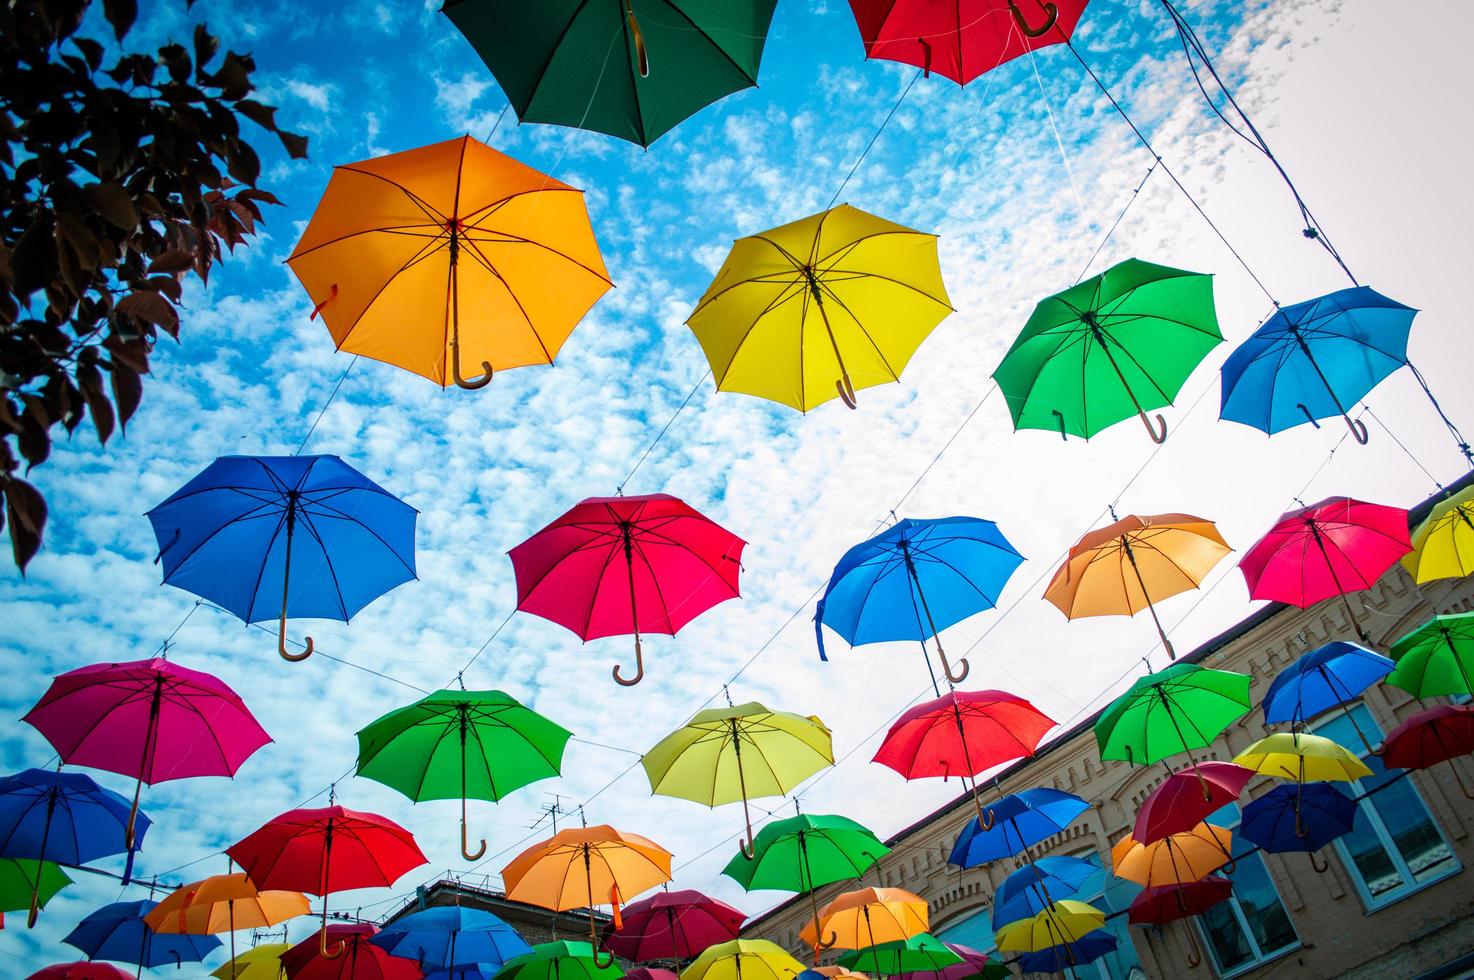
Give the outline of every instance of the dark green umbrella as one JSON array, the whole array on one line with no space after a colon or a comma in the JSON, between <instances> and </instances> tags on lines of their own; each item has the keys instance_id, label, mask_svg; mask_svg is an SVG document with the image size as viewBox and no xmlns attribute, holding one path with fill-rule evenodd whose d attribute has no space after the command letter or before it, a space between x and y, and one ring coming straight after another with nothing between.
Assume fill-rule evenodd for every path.
<instances>
[{"instance_id":1,"label":"dark green umbrella","mask_svg":"<svg viewBox=\"0 0 1474 980\"><path fill-rule=\"evenodd\" d=\"M1211 276L1129 259L1090 279L1041 301L993 376L1006 398L1016 428L1044 429L1086 438L1133 415L1138 415L1156 443L1166 439L1166 421L1158 414L1155 429L1146 411L1171 404L1188 377L1210 349L1223 341L1214 307Z\"/></svg>"},{"instance_id":2,"label":"dark green umbrella","mask_svg":"<svg viewBox=\"0 0 1474 980\"><path fill-rule=\"evenodd\" d=\"M551 123L606 133L647 146L691 114L729 94L755 85L766 36L777 0L538 0L530 3L500 0L446 0L443 10L487 64L522 121Z\"/></svg>"},{"instance_id":3,"label":"dark green umbrella","mask_svg":"<svg viewBox=\"0 0 1474 980\"><path fill-rule=\"evenodd\" d=\"M33 892L35 896L35 908L41 908L60 891L72 883L72 879L56 864L49 861L3 858L0 862L0 913L32 909Z\"/></svg>"},{"instance_id":4,"label":"dark green umbrella","mask_svg":"<svg viewBox=\"0 0 1474 980\"><path fill-rule=\"evenodd\" d=\"M595 960L593 946L589 942L555 941L534 945L531 951L509 959L494 975L495 980L617 980L625 975L624 970L610 959L607 966Z\"/></svg>"},{"instance_id":5,"label":"dark green umbrella","mask_svg":"<svg viewBox=\"0 0 1474 980\"><path fill-rule=\"evenodd\" d=\"M1389 651L1397 666L1385 679L1387 683L1400 688L1421 699L1436 696L1474 693L1471 680L1474 676L1474 612L1445 615L1438 615L1396 641Z\"/></svg>"},{"instance_id":6,"label":"dark green umbrella","mask_svg":"<svg viewBox=\"0 0 1474 980\"><path fill-rule=\"evenodd\" d=\"M396 789L414 801L460 798L462 804L461 825L463 857L474 861L485 853L486 842L482 839L478 852L470 853L466 817L467 798L495 801L529 783L560 774L562 757L570 732L500 691L440 690L406 707L391 711L358 732L359 754L357 773Z\"/></svg>"},{"instance_id":7,"label":"dark green umbrella","mask_svg":"<svg viewBox=\"0 0 1474 980\"><path fill-rule=\"evenodd\" d=\"M923 971L936 971L964 962L960 956L941 941L927 933L919 933L906 939L849 951L840 956L838 964L848 969L870 975L893 975Z\"/></svg>"}]
</instances>

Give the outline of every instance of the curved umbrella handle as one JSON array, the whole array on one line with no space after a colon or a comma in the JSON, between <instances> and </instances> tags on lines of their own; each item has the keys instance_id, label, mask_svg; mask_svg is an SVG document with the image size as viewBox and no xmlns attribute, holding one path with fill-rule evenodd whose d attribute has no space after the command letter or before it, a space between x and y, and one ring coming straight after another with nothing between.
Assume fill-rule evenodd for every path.
<instances>
[{"instance_id":1,"label":"curved umbrella handle","mask_svg":"<svg viewBox=\"0 0 1474 980\"><path fill-rule=\"evenodd\" d=\"M1325 874L1329 868L1329 862L1323 860L1318 862L1316 852L1312 851L1308 853L1312 869L1318 874Z\"/></svg>"},{"instance_id":2,"label":"curved umbrella handle","mask_svg":"<svg viewBox=\"0 0 1474 980\"><path fill-rule=\"evenodd\" d=\"M835 382L835 385L840 398L849 409L854 410L858 407L853 387L847 373L843 373L840 379Z\"/></svg>"},{"instance_id":3,"label":"curved umbrella handle","mask_svg":"<svg viewBox=\"0 0 1474 980\"><path fill-rule=\"evenodd\" d=\"M1029 38L1037 38L1041 37L1055 26L1058 19L1058 8L1054 2L1044 2L1042 6L1046 16L1045 22L1040 27L1032 27L1025 21L1023 13L1014 0L1009 0L1008 5L1013 18L1020 31Z\"/></svg>"},{"instance_id":4,"label":"curved umbrella handle","mask_svg":"<svg viewBox=\"0 0 1474 980\"><path fill-rule=\"evenodd\" d=\"M452 374L455 385L464 390L478 390L487 386L493 379L494 372L491 364L483 359L481 366L484 374L478 378L468 379L462 377L458 343L452 343Z\"/></svg>"},{"instance_id":5,"label":"curved umbrella handle","mask_svg":"<svg viewBox=\"0 0 1474 980\"><path fill-rule=\"evenodd\" d=\"M314 651L314 642L311 636L304 637L305 648L303 652L299 654L292 653L286 648L285 635L287 615L285 596L279 620L278 651L282 659L292 662L299 662L311 656Z\"/></svg>"},{"instance_id":6,"label":"curved umbrella handle","mask_svg":"<svg viewBox=\"0 0 1474 980\"><path fill-rule=\"evenodd\" d=\"M1358 443L1362 445L1368 444L1369 440L1369 435L1365 423L1358 419L1355 419L1343 413L1343 417L1351 433Z\"/></svg>"},{"instance_id":7,"label":"curved umbrella handle","mask_svg":"<svg viewBox=\"0 0 1474 980\"><path fill-rule=\"evenodd\" d=\"M937 642L937 649L945 675L952 684L961 684L968 676L970 672L970 664L965 656L958 661L961 666L961 673L954 674L953 670L939 641Z\"/></svg>"},{"instance_id":8,"label":"curved umbrella handle","mask_svg":"<svg viewBox=\"0 0 1474 980\"><path fill-rule=\"evenodd\" d=\"M1158 413L1155 417L1156 421L1155 427L1145 411L1139 410L1138 414L1152 441L1158 445L1163 444L1167 436L1167 424L1162 414Z\"/></svg>"},{"instance_id":9,"label":"curved umbrella handle","mask_svg":"<svg viewBox=\"0 0 1474 980\"><path fill-rule=\"evenodd\" d=\"M33 929L38 919L39 909L37 902L37 896L33 894L32 899L27 918L27 929Z\"/></svg>"},{"instance_id":10,"label":"curved umbrella handle","mask_svg":"<svg viewBox=\"0 0 1474 980\"><path fill-rule=\"evenodd\" d=\"M650 71L648 54L643 34L635 17L630 0L624 0L624 11L637 62L638 72L641 77L648 77Z\"/></svg>"},{"instance_id":11,"label":"curved umbrella handle","mask_svg":"<svg viewBox=\"0 0 1474 980\"><path fill-rule=\"evenodd\" d=\"M593 950L592 957L596 969L605 970L613 966L615 962L614 954L595 946ZM608 959L601 959L601 951Z\"/></svg>"},{"instance_id":12,"label":"curved umbrella handle","mask_svg":"<svg viewBox=\"0 0 1474 980\"><path fill-rule=\"evenodd\" d=\"M1062 440L1068 442L1068 436L1066 430L1065 421L1063 413L1057 410L1052 410L1052 414L1056 417L1060 436Z\"/></svg>"},{"instance_id":13,"label":"curved umbrella handle","mask_svg":"<svg viewBox=\"0 0 1474 980\"><path fill-rule=\"evenodd\" d=\"M991 831L996 824L996 816L990 808L984 808L980 811L979 818L979 825L981 830L985 832Z\"/></svg>"},{"instance_id":14,"label":"curved umbrella handle","mask_svg":"<svg viewBox=\"0 0 1474 980\"><path fill-rule=\"evenodd\" d=\"M334 948L330 949L327 944L327 934L325 925L319 934L319 953L325 959L335 959L340 957L346 952L346 943L341 940L337 941Z\"/></svg>"},{"instance_id":15,"label":"curved umbrella handle","mask_svg":"<svg viewBox=\"0 0 1474 980\"><path fill-rule=\"evenodd\" d=\"M1304 403L1297 403L1296 407L1300 409L1305 416L1307 421L1316 429L1320 429L1321 427L1319 422Z\"/></svg>"},{"instance_id":16,"label":"curved umbrella handle","mask_svg":"<svg viewBox=\"0 0 1474 980\"><path fill-rule=\"evenodd\" d=\"M1189 938L1190 948L1187 959L1187 962L1190 968L1195 968L1202 964L1202 952L1192 928L1186 930Z\"/></svg>"},{"instance_id":17,"label":"curved umbrella handle","mask_svg":"<svg viewBox=\"0 0 1474 980\"><path fill-rule=\"evenodd\" d=\"M622 686L630 687L639 683L643 678L645 672L643 662L641 641L637 634L635 641L636 673L632 678L625 678L622 674L621 665L615 665L612 671L614 680Z\"/></svg>"},{"instance_id":18,"label":"curved umbrella handle","mask_svg":"<svg viewBox=\"0 0 1474 980\"><path fill-rule=\"evenodd\" d=\"M479 849L473 853L469 850L469 840L466 813L466 801L463 796L462 801L461 837L460 847L463 858L468 861L475 861L479 859L485 854L487 847L487 842L484 838L479 841Z\"/></svg>"}]
</instances>

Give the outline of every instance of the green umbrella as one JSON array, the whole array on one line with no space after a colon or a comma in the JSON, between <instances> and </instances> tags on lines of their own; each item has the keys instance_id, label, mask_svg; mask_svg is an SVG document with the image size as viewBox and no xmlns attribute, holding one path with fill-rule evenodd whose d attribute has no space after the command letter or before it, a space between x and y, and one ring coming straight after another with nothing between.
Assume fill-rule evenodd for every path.
<instances>
[{"instance_id":1,"label":"green umbrella","mask_svg":"<svg viewBox=\"0 0 1474 980\"><path fill-rule=\"evenodd\" d=\"M1140 417L1154 441L1161 443L1166 437L1166 421L1158 414L1159 432L1147 417L1147 410L1171 404L1189 375L1209 351L1223 340L1215 315L1211 276L1129 259L1092 278L1041 301L993 375L1007 401L1016 428L1044 429L1086 438L1134 414Z\"/></svg>"},{"instance_id":2,"label":"green umbrella","mask_svg":"<svg viewBox=\"0 0 1474 980\"><path fill-rule=\"evenodd\" d=\"M494 975L495 980L615 980L625 975L624 970L611 960L607 966L596 962L592 945L588 942L556 941L534 945L531 951L509 959Z\"/></svg>"},{"instance_id":3,"label":"green umbrella","mask_svg":"<svg viewBox=\"0 0 1474 980\"><path fill-rule=\"evenodd\" d=\"M1396 641L1390 651L1397 666L1384 680L1420 699L1434 696L1474 693L1471 680L1474 676L1474 612L1435 616L1429 621Z\"/></svg>"},{"instance_id":4,"label":"green umbrella","mask_svg":"<svg viewBox=\"0 0 1474 980\"><path fill-rule=\"evenodd\" d=\"M870 975L892 975L925 971L938 971L962 962L962 958L929 933L919 933L904 940L890 942L847 952L840 956L838 964L848 969Z\"/></svg>"},{"instance_id":5,"label":"green umbrella","mask_svg":"<svg viewBox=\"0 0 1474 980\"><path fill-rule=\"evenodd\" d=\"M0 858L0 913L24 910L32 908L33 891L36 897L35 908L41 908L57 893L72 883L72 879L56 864L48 861Z\"/></svg>"},{"instance_id":6,"label":"green umbrella","mask_svg":"<svg viewBox=\"0 0 1474 980\"><path fill-rule=\"evenodd\" d=\"M477 852L469 852L465 801L469 798L496 801L524 785L560 774L562 755L571 733L500 691L440 690L406 707L389 712L358 732L359 752L357 773L398 790L412 800L461 799L461 849L466 860L477 860L486 851L483 839Z\"/></svg>"},{"instance_id":7,"label":"green umbrella","mask_svg":"<svg viewBox=\"0 0 1474 980\"><path fill-rule=\"evenodd\" d=\"M515 3L498 0L446 0L443 10L487 64L522 121L552 123L605 133L647 146L691 114L729 94L755 85L764 45L776 0L547 0Z\"/></svg>"}]
</instances>

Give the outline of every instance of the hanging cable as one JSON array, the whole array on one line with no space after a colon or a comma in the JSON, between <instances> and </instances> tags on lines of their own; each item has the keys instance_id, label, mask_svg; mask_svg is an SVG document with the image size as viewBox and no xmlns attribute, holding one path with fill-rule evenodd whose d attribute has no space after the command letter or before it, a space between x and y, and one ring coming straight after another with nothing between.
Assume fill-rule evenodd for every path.
<instances>
[{"instance_id":1,"label":"hanging cable","mask_svg":"<svg viewBox=\"0 0 1474 980\"><path fill-rule=\"evenodd\" d=\"M359 359L359 355L355 354L331 391L328 397L317 414L307 432L292 455L296 456L301 454L313 434L338 393L347 377Z\"/></svg>"},{"instance_id":2,"label":"hanging cable","mask_svg":"<svg viewBox=\"0 0 1474 980\"><path fill-rule=\"evenodd\" d=\"M1083 280L1098 257L1108 244L1121 223L1139 197L1141 192L1161 161L1157 156L1143 178L1133 190L1125 205L1103 237L1101 241L1084 266L1075 281L1076 286Z\"/></svg>"},{"instance_id":3,"label":"hanging cable","mask_svg":"<svg viewBox=\"0 0 1474 980\"><path fill-rule=\"evenodd\" d=\"M899 97L849 171L832 197L825 210L831 209L889 123L916 82L922 76L923 71L918 69L901 93Z\"/></svg>"},{"instance_id":4,"label":"hanging cable","mask_svg":"<svg viewBox=\"0 0 1474 980\"><path fill-rule=\"evenodd\" d=\"M629 473L618 485L615 494L622 497L625 486L630 482L652 452L658 445L676 420L708 378L712 376L712 372L710 367L696 383L641 455Z\"/></svg>"},{"instance_id":5,"label":"hanging cable","mask_svg":"<svg viewBox=\"0 0 1474 980\"><path fill-rule=\"evenodd\" d=\"M1445 412L1421 373L1409 360L1407 364L1417 382L1432 405L1450 434L1454 439L1460 452L1465 458L1467 465L1474 470L1474 452L1460 431Z\"/></svg>"}]
</instances>

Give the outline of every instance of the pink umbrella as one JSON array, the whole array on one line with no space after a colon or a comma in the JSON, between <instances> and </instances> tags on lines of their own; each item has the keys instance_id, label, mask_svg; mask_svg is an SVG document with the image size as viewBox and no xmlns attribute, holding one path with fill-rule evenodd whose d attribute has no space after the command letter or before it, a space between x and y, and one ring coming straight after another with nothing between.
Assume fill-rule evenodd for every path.
<instances>
[{"instance_id":1,"label":"pink umbrella","mask_svg":"<svg viewBox=\"0 0 1474 980\"><path fill-rule=\"evenodd\" d=\"M962 962L937 970L926 970L899 974L891 980L967 980L982 974L989 961L989 957L973 948L953 943L942 943L946 948L962 958Z\"/></svg>"},{"instance_id":2,"label":"pink umbrella","mask_svg":"<svg viewBox=\"0 0 1474 980\"><path fill-rule=\"evenodd\" d=\"M1274 527L1250 549L1239 564L1249 588L1251 598L1279 601L1306 608L1332 596L1340 596L1355 630L1369 643L1346 597L1349 592L1370 589L1383 573L1411 550L1407 510L1363 502L1346 497L1335 497L1283 514Z\"/></svg>"},{"instance_id":3,"label":"pink umbrella","mask_svg":"<svg viewBox=\"0 0 1474 980\"><path fill-rule=\"evenodd\" d=\"M236 693L217 677L173 664L159 657L135 662L93 664L60 675L24 718L45 736L65 763L105 770L136 778L137 785L125 833L127 847L132 848L134 826L142 785L198 776L233 776L246 759L271 740Z\"/></svg>"},{"instance_id":4,"label":"pink umbrella","mask_svg":"<svg viewBox=\"0 0 1474 980\"><path fill-rule=\"evenodd\" d=\"M625 980L678 980L678 975L675 971L659 968L641 967L629 970L625 974Z\"/></svg>"},{"instance_id":5,"label":"pink umbrella","mask_svg":"<svg viewBox=\"0 0 1474 980\"><path fill-rule=\"evenodd\" d=\"M1139 808L1132 836L1143 845L1150 844L1169 836L1190 830L1220 808L1237 800L1254 772L1231 762L1202 761L1193 768L1174 773L1148 795Z\"/></svg>"},{"instance_id":6,"label":"pink umbrella","mask_svg":"<svg viewBox=\"0 0 1474 980\"><path fill-rule=\"evenodd\" d=\"M740 557L746 543L672 495L653 494L585 499L510 552L517 584L518 609L546 618L575 632L582 640L634 633L637 672L628 680L614 667L615 680L626 687L639 682L644 674L640 637L642 632L672 635L702 612L723 601L739 597Z\"/></svg>"},{"instance_id":7,"label":"pink umbrella","mask_svg":"<svg viewBox=\"0 0 1474 980\"><path fill-rule=\"evenodd\" d=\"M29 975L26 980L134 980L131 976L116 966L103 962L78 961L49 966Z\"/></svg>"},{"instance_id":8,"label":"pink umbrella","mask_svg":"<svg viewBox=\"0 0 1474 980\"><path fill-rule=\"evenodd\" d=\"M623 907L620 926L605 935L603 947L617 956L635 962L659 959L685 960L693 958L711 946L736 939L746 916L742 911L695 890L678 890L658 893Z\"/></svg>"}]
</instances>

